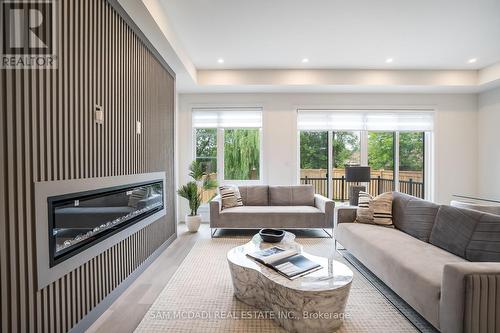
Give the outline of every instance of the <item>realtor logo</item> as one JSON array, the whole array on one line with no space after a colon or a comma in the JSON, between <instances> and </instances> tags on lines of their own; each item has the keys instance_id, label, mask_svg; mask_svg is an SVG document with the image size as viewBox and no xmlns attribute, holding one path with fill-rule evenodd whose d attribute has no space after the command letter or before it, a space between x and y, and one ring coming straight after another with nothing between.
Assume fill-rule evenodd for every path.
<instances>
[{"instance_id":1,"label":"realtor logo","mask_svg":"<svg viewBox=\"0 0 500 333\"><path fill-rule=\"evenodd\" d=\"M56 50L57 42L56 35L57 31L56 22L56 2L53 0L33 0L29 1L13 0L4 0L1 7L2 29L2 43L1 68L11 68L15 69L22 68L42 69L52 68L56 68Z\"/></svg>"}]
</instances>

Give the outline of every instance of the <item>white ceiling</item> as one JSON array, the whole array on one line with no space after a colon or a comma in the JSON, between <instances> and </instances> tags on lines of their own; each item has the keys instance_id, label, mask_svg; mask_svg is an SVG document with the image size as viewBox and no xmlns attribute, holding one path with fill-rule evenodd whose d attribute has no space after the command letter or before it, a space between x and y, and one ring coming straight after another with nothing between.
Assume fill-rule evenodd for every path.
<instances>
[{"instance_id":1,"label":"white ceiling","mask_svg":"<svg viewBox=\"0 0 500 333\"><path fill-rule=\"evenodd\" d=\"M160 0L172 27L190 58L197 69L250 68L330 68L429 69L478 69L500 61L500 0L296 0ZM471 58L478 58L477 62L471 65L466 61ZM393 64L385 64L385 58L394 58ZM309 64L301 64L301 58L310 58ZM216 63L218 58L226 60L223 64Z\"/></svg>"}]
</instances>

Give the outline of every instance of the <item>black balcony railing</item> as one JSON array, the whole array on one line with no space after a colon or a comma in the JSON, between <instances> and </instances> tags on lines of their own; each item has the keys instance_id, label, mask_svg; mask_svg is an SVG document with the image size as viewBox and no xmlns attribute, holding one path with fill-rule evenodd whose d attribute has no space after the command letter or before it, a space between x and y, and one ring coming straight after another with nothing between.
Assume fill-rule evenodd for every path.
<instances>
[{"instance_id":1,"label":"black balcony railing","mask_svg":"<svg viewBox=\"0 0 500 333\"><path fill-rule=\"evenodd\" d=\"M368 187L368 192L372 195L378 195L385 192L393 191L395 186L394 179L386 179L379 176L371 179L370 183ZM424 198L424 182L417 182L410 178L409 180L399 180L399 191L411 195L422 198ZM343 201L348 200L348 184L345 179L345 175L341 177L336 177L332 178L333 200ZM301 178L301 184L311 184L315 188L315 192L324 196L328 196L328 187L327 178L306 177Z\"/></svg>"}]
</instances>

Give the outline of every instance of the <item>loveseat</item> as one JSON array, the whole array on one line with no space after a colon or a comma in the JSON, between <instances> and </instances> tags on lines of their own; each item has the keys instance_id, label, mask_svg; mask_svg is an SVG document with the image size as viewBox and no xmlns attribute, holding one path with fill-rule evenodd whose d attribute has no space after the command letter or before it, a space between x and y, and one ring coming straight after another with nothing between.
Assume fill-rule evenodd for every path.
<instances>
[{"instance_id":1,"label":"loveseat","mask_svg":"<svg viewBox=\"0 0 500 333\"><path fill-rule=\"evenodd\" d=\"M500 332L500 216L466 209L431 203L405 194L394 192L392 208L394 228L353 222L356 218L356 208L338 208L334 232L335 240L394 291L438 330L445 333Z\"/></svg>"},{"instance_id":2,"label":"loveseat","mask_svg":"<svg viewBox=\"0 0 500 333\"><path fill-rule=\"evenodd\" d=\"M334 202L326 197L314 193L314 188L310 185L276 186L259 185L255 186L238 186L242 198L243 206L222 209L220 195L210 201L210 229L246 229L269 228L292 229L314 228L333 229Z\"/></svg>"}]
</instances>

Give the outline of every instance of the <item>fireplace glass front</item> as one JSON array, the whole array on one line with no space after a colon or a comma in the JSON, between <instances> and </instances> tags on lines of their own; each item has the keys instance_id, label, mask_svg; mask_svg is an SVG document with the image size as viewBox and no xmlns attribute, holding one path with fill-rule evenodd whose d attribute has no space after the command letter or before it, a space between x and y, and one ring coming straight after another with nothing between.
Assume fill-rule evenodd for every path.
<instances>
[{"instance_id":1,"label":"fireplace glass front","mask_svg":"<svg viewBox=\"0 0 500 333\"><path fill-rule=\"evenodd\" d=\"M65 260L116 233L164 208L164 191L163 180L121 186L48 198L50 263L51 267Z\"/></svg>"}]
</instances>

